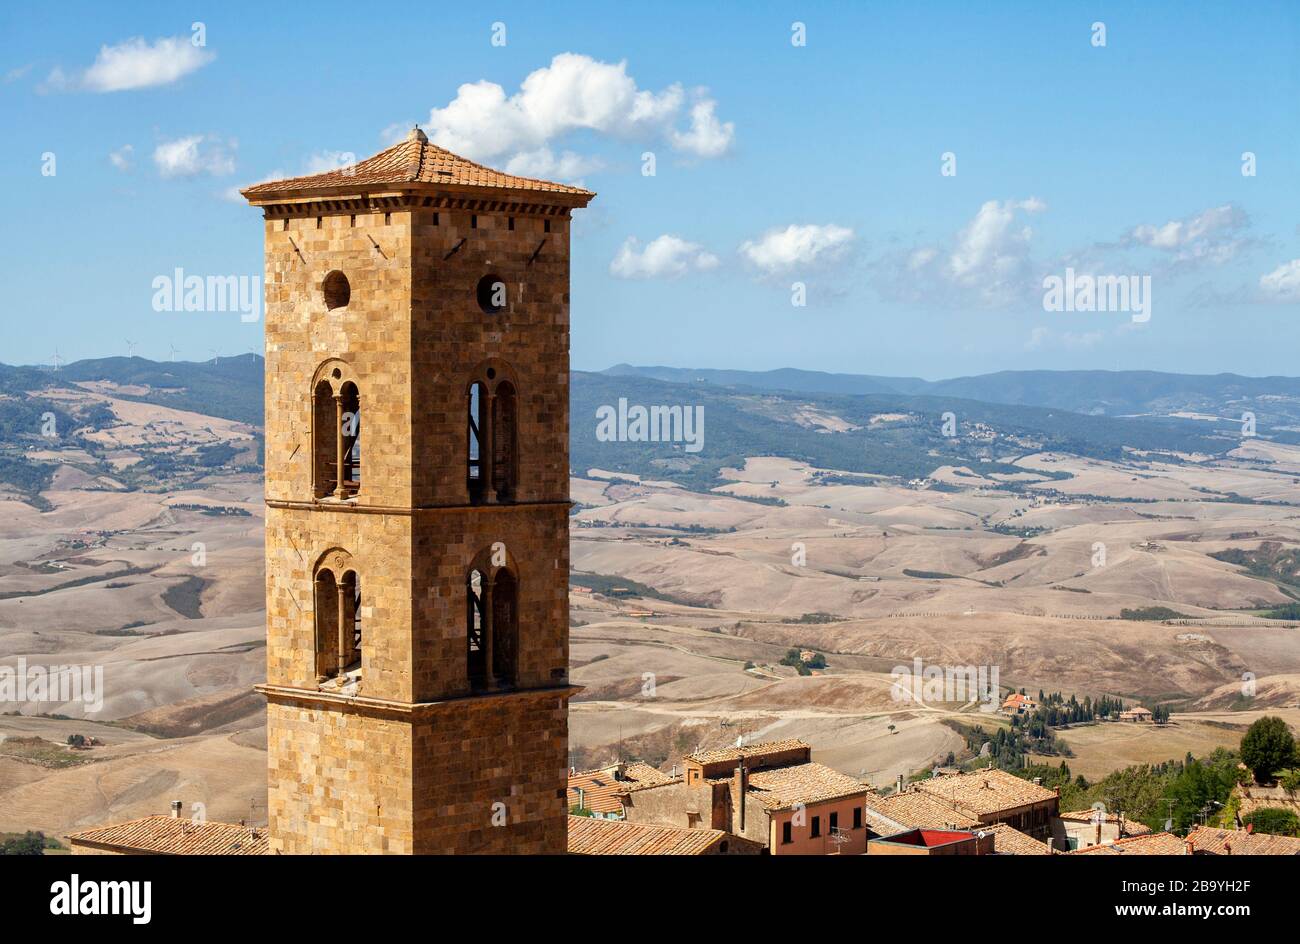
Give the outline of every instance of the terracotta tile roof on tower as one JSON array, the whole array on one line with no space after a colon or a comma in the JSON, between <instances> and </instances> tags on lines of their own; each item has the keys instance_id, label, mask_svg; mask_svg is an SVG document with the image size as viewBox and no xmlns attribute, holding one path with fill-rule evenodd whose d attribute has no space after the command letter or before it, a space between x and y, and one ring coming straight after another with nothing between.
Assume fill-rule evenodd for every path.
<instances>
[{"instance_id":1,"label":"terracotta tile roof on tower","mask_svg":"<svg viewBox=\"0 0 1300 944\"><path fill-rule=\"evenodd\" d=\"M281 196L310 194L315 192L353 191L386 187L402 188L421 184L454 189L473 188L541 192L570 196L566 204L584 205L596 194L582 188L500 172L468 160L429 142L423 131L415 127L404 140L356 164L312 175L258 183L241 190L242 195L254 203L270 202Z\"/></svg>"},{"instance_id":2,"label":"terracotta tile roof on tower","mask_svg":"<svg viewBox=\"0 0 1300 944\"><path fill-rule=\"evenodd\" d=\"M1053 791L1004 771L996 769L984 769L956 775L947 775L920 781L915 785L916 789L934 796L943 802L977 816L992 814L1005 810L1054 799L1056 795Z\"/></svg>"},{"instance_id":3,"label":"terracotta tile roof on tower","mask_svg":"<svg viewBox=\"0 0 1300 944\"><path fill-rule=\"evenodd\" d=\"M1225 855L1300 855L1300 838L1258 833L1249 833L1243 830L1232 830L1198 826L1188 834L1187 839L1192 845L1194 853Z\"/></svg>"},{"instance_id":4,"label":"terracotta tile roof on tower","mask_svg":"<svg viewBox=\"0 0 1300 944\"><path fill-rule=\"evenodd\" d=\"M1117 840L1113 843L1091 846L1067 853L1071 855L1181 855L1187 853L1186 843L1178 837L1165 832Z\"/></svg>"},{"instance_id":5,"label":"terracotta tile roof on tower","mask_svg":"<svg viewBox=\"0 0 1300 944\"><path fill-rule=\"evenodd\" d=\"M818 763L806 763L757 771L748 775L749 793L766 809L771 811L787 809L798 804L807 805L869 793L870 787L846 775Z\"/></svg>"},{"instance_id":6,"label":"terracotta tile roof on tower","mask_svg":"<svg viewBox=\"0 0 1300 944\"><path fill-rule=\"evenodd\" d=\"M568 804L571 809L580 805L594 813L607 814L617 814L623 811L622 796L632 792L679 781L680 777L674 778L643 762L635 762L624 765L621 779L615 776L614 768L610 767L572 773L568 778Z\"/></svg>"},{"instance_id":7,"label":"terracotta tile roof on tower","mask_svg":"<svg viewBox=\"0 0 1300 944\"><path fill-rule=\"evenodd\" d=\"M595 855L697 855L705 853L728 835L720 830L686 828L632 823L578 816L568 816L568 852L572 854Z\"/></svg>"},{"instance_id":8,"label":"terracotta tile roof on tower","mask_svg":"<svg viewBox=\"0 0 1300 944\"><path fill-rule=\"evenodd\" d=\"M90 829L69 835L68 839L74 843L120 851L173 855L263 855L269 852L268 830L264 827L256 828L218 822L199 822L167 815L155 815L118 824Z\"/></svg>"}]
</instances>

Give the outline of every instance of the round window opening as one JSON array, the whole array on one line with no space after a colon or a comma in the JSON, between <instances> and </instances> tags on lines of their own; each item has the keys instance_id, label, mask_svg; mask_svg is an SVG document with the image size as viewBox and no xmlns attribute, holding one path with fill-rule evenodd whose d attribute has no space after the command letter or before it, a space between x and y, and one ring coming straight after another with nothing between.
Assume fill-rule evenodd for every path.
<instances>
[{"instance_id":1,"label":"round window opening","mask_svg":"<svg viewBox=\"0 0 1300 944\"><path fill-rule=\"evenodd\" d=\"M478 305L485 314L495 314L505 310L507 303L506 285L498 275L490 274L482 277L478 283L476 293Z\"/></svg>"},{"instance_id":2,"label":"round window opening","mask_svg":"<svg viewBox=\"0 0 1300 944\"><path fill-rule=\"evenodd\" d=\"M323 283L323 291L326 307L330 310L348 306L350 299L350 285L346 276L341 271L335 270L327 274Z\"/></svg>"}]
</instances>

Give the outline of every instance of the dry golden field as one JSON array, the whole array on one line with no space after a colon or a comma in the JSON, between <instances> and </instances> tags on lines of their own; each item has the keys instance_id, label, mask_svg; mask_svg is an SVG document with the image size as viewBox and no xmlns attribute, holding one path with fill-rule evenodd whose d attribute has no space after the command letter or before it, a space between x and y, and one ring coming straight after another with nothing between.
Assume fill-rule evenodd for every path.
<instances>
[{"instance_id":1,"label":"dry golden field","mask_svg":"<svg viewBox=\"0 0 1300 944\"><path fill-rule=\"evenodd\" d=\"M821 761L881 785L965 748L951 721L998 723L962 704L902 702L891 695L891 668L918 658L928 664L996 667L1001 687L1140 699L1172 705L1176 723L1164 728L1103 724L1061 732L1075 753L1071 768L1092 778L1129 763L1164 760L1232 744L1264 708L1300 722L1300 628L1252 613L1289 600L1277 586L1208 556L1217 550L1300 543L1300 505L1294 505L1300 449L1255 442L1227 461L1130 465L1035 453L1019 464L1073 472L1055 491L1008 493L970 470L939 469L928 488L862 474L850 484L823 484L813 468L781 457L755 457L726 474L733 482L706 494L593 470L573 480L571 676L583 689L570 711L571 762L582 767L621 756L646 758L669 769L688 751L746 740L805 737ZM92 824L165 811L173 798L216 819L258 819L265 811L264 707L250 689L264 673L261 479L219 469L178 491L127 490L110 476L87 476L74 455L51 446L46 457L65 463L39 510L15 499L0 507L0 666L72 664L103 668L103 704L93 715L77 701L8 704L0 720L0 832L37 828L57 836ZM189 413L124 403L100 386L85 393L113 406L121 422L104 438L114 468L130 468L142 443L157 435L185 450L216 441L246 447L249 428ZM803 678L780 662L791 646L824 652L828 667ZM1121 609L1164 605L1186 617L1174 622L1120 620ZM101 744L75 753L64 745L73 733L96 737ZM1206 500L1206 488L1274 504ZM1241 702L1241 679L1256 677L1256 701ZM835 417L808 415L809 424L833 424Z\"/></svg>"}]
</instances>

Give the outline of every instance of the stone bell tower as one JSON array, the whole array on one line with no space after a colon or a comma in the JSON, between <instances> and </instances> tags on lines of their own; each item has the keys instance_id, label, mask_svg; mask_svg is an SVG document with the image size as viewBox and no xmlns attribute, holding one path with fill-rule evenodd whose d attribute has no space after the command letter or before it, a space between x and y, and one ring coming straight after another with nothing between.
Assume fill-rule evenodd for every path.
<instances>
[{"instance_id":1,"label":"stone bell tower","mask_svg":"<svg viewBox=\"0 0 1300 944\"><path fill-rule=\"evenodd\" d=\"M582 189L499 173L436 147L416 128L400 143L360 163L313 176L263 183L242 191L265 218L267 675L270 833L273 851L288 853L562 853L566 850L568 497L569 239L571 213L595 195Z\"/></svg>"}]
</instances>

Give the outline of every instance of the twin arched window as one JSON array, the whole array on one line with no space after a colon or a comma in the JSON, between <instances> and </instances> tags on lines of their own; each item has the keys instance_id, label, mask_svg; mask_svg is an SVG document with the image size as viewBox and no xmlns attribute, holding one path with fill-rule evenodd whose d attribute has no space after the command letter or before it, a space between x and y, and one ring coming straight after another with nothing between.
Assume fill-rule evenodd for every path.
<instances>
[{"instance_id":1,"label":"twin arched window","mask_svg":"<svg viewBox=\"0 0 1300 944\"><path fill-rule=\"evenodd\" d=\"M467 675L471 689L480 690L514 687L518 679L518 647L519 643L518 614L519 587L517 578L510 566L492 567L484 551L466 577L466 608Z\"/></svg>"},{"instance_id":2,"label":"twin arched window","mask_svg":"<svg viewBox=\"0 0 1300 944\"><path fill-rule=\"evenodd\" d=\"M318 372L313 391L313 484L315 497L344 499L357 496L361 485L361 404L358 384L350 377L347 365L338 362L324 365Z\"/></svg>"},{"instance_id":3,"label":"twin arched window","mask_svg":"<svg viewBox=\"0 0 1300 944\"><path fill-rule=\"evenodd\" d=\"M318 684L341 688L354 682L360 683L362 652L362 601L360 580L349 555L340 550L326 555L316 572L314 582L314 611L315 673Z\"/></svg>"},{"instance_id":4,"label":"twin arched window","mask_svg":"<svg viewBox=\"0 0 1300 944\"><path fill-rule=\"evenodd\" d=\"M502 377L497 367L486 367L471 384L467 392L468 423L467 428L467 483L471 505L513 501L517 484L518 401L515 384L509 379Z\"/></svg>"}]
</instances>

